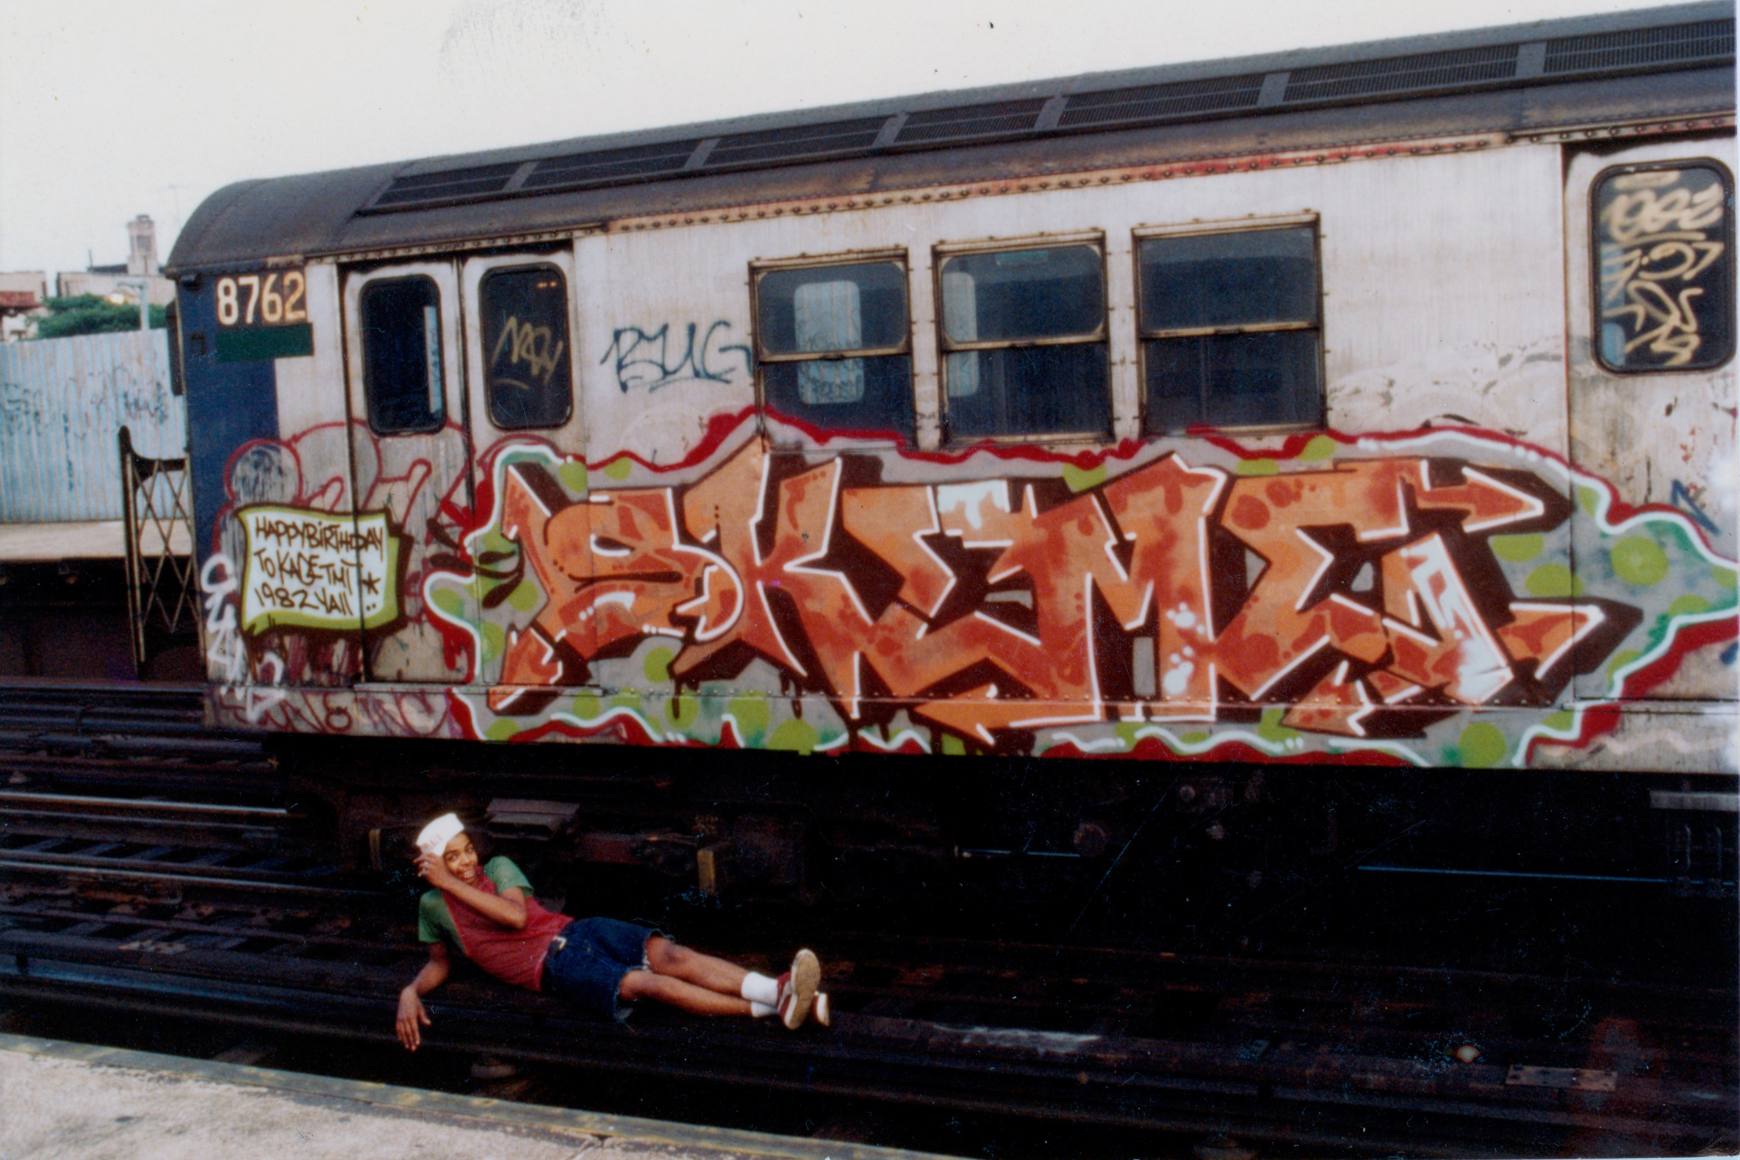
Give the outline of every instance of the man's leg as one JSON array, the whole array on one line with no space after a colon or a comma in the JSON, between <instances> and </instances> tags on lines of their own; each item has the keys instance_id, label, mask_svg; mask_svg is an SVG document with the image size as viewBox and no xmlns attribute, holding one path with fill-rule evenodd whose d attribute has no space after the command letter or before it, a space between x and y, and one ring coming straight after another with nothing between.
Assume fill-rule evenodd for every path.
<instances>
[{"instance_id":1,"label":"man's leg","mask_svg":"<svg viewBox=\"0 0 1740 1160\"><path fill-rule=\"evenodd\" d=\"M647 962L652 973L689 983L720 995L742 997L743 983L749 972L744 968L726 960L697 952L675 943L661 935L654 935L647 940L645 951Z\"/></svg>"},{"instance_id":2,"label":"man's leg","mask_svg":"<svg viewBox=\"0 0 1740 1160\"><path fill-rule=\"evenodd\" d=\"M745 1016L752 1014L749 1000L726 994L671 976L638 969L625 973L619 986L619 996L628 1002L643 999L673 1006L696 1015Z\"/></svg>"},{"instance_id":3,"label":"man's leg","mask_svg":"<svg viewBox=\"0 0 1740 1160\"><path fill-rule=\"evenodd\" d=\"M651 972L726 996L736 996L751 1003L750 1012L758 1017L778 1014L787 1027L796 1028L813 1012L825 1026L830 1020L827 997L818 991L819 965L811 951L800 951L793 961L793 970L777 979L749 971L734 963L685 948L660 935L650 936L645 945L645 958Z\"/></svg>"}]
</instances>

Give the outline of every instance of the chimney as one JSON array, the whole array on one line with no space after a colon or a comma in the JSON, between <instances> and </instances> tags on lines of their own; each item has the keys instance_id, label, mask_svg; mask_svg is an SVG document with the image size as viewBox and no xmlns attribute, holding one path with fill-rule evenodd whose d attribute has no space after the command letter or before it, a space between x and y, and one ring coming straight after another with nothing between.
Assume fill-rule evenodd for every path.
<instances>
[{"instance_id":1,"label":"chimney","mask_svg":"<svg viewBox=\"0 0 1740 1160\"><path fill-rule=\"evenodd\" d=\"M141 214L128 223L130 239L130 250L127 263L128 274L135 276L155 276L158 272L158 263L155 248L154 224L149 215Z\"/></svg>"}]
</instances>

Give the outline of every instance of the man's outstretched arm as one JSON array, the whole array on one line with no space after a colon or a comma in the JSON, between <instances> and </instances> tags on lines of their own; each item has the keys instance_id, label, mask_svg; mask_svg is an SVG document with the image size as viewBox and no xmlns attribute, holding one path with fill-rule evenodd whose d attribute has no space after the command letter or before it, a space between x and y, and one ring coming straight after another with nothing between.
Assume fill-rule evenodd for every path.
<instances>
[{"instance_id":1,"label":"man's outstretched arm","mask_svg":"<svg viewBox=\"0 0 1740 1160\"><path fill-rule=\"evenodd\" d=\"M412 981L400 993L396 1022L397 1035L404 1047L411 1052L417 1050L421 1042L421 1026L430 1026L431 1022L421 998L439 987L447 980L450 972L450 961L446 947L439 942L429 944L429 958Z\"/></svg>"}]
</instances>

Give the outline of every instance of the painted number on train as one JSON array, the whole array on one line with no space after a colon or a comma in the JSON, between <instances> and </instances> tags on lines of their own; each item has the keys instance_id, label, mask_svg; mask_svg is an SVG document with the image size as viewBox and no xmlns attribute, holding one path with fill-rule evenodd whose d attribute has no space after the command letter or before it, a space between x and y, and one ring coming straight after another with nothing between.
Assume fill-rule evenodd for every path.
<instances>
[{"instance_id":1,"label":"painted number on train","mask_svg":"<svg viewBox=\"0 0 1740 1160\"><path fill-rule=\"evenodd\" d=\"M223 276L217 279L215 289L218 324L224 327L280 326L307 322L305 274L297 269L287 271Z\"/></svg>"}]
</instances>

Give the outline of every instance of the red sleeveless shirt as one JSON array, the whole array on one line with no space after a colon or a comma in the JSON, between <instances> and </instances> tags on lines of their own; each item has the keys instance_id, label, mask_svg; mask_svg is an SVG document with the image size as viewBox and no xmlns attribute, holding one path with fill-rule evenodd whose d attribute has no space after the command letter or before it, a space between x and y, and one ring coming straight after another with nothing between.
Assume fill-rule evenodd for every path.
<instances>
[{"instance_id":1,"label":"red sleeveless shirt","mask_svg":"<svg viewBox=\"0 0 1740 1160\"><path fill-rule=\"evenodd\" d=\"M541 989L543 960L551 941L572 920L567 916L545 909L527 892L525 897L526 923L522 929L514 930L485 915L451 893L443 891L441 895L454 925L463 955L489 974L507 983L536 991ZM479 873L473 885L489 894L499 894L488 873Z\"/></svg>"}]
</instances>

